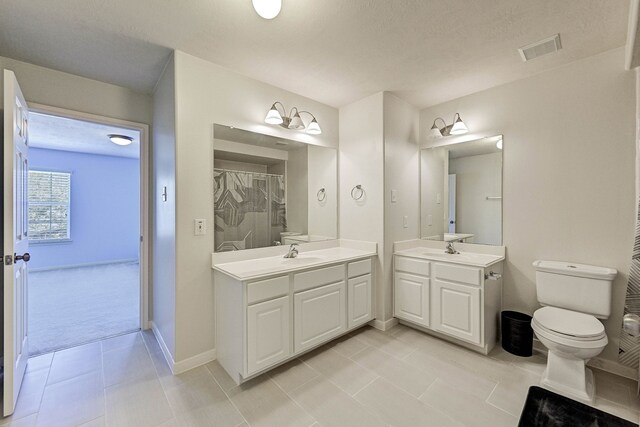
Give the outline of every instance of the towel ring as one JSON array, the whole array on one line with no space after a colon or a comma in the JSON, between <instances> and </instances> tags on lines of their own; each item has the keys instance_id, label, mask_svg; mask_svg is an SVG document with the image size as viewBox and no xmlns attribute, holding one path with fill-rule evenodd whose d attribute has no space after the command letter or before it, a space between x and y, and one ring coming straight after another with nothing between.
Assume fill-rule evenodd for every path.
<instances>
[{"instance_id":1,"label":"towel ring","mask_svg":"<svg viewBox=\"0 0 640 427\"><path fill-rule=\"evenodd\" d=\"M317 193L317 200L320 202L322 202L326 200L326 190L323 186L323 188L320 188Z\"/></svg>"},{"instance_id":2,"label":"towel ring","mask_svg":"<svg viewBox=\"0 0 640 427\"><path fill-rule=\"evenodd\" d=\"M364 190L361 185L357 185L351 189L351 196L355 201L361 200L364 195Z\"/></svg>"}]
</instances>

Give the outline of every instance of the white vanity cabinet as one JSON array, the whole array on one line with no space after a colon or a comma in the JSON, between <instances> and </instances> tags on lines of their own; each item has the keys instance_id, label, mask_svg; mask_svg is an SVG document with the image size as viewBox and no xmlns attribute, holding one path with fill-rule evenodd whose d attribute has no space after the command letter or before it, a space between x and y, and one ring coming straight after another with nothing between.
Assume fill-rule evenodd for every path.
<instances>
[{"instance_id":1,"label":"white vanity cabinet","mask_svg":"<svg viewBox=\"0 0 640 427\"><path fill-rule=\"evenodd\" d=\"M439 260L401 256L396 254L394 258L394 316L402 321L434 333L443 338L449 338L468 347L487 353L492 349L498 338L497 334L501 304L502 284L502 261L497 262L485 267L444 262Z\"/></svg>"},{"instance_id":2,"label":"white vanity cabinet","mask_svg":"<svg viewBox=\"0 0 640 427\"><path fill-rule=\"evenodd\" d=\"M216 334L216 349L218 361L238 384L265 371L367 323L372 320L372 261L369 257L314 268L302 268L280 275L243 280L220 271L215 270Z\"/></svg>"}]
</instances>

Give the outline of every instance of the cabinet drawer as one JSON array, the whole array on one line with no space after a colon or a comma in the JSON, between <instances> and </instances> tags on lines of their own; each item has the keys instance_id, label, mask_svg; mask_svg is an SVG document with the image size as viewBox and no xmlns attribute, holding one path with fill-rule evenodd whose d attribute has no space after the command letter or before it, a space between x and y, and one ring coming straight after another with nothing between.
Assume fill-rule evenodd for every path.
<instances>
[{"instance_id":1,"label":"cabinet drawer","mask_svg":"<svg viewBox=\"0 0 640 427\"><path fill-rule=\"evenodd\" d=\"M395 258L395 263L394 267L395 271L400 271L429 277L430 273L430 262L428 261L405 257L397 256Z\"/></svg>"},{"instance_id":2,"label":"cabinet drawer","mask_svg":"<svg viewBox=\"0 0 640 427\"><path fill-rule=\"evenodd\" d=\"M482 274L482 269L449 264L445 264L435 263L434 267L435 271L435 278L466 284L479 286L482 282L481 278Z\"/></svg>"},{"instance_id":3,"label":"cabinet drawer","mask_svg":"<svg viewBox=\"0 0 640 427\"><path fill-rule=\"evenodd\" d=\"M279 277L273 278L261 281L252 282L247 284L247 303L248 305L286 295L289 291L289 276L281 276Z\"/></svg>"},{"instance_id":4,"label":"cabinet drawer","mask_svg":"<svg viewBox=\"0 0 640 427\"><path fill-rule=\"evenodd\" d=\"M371 273L371 259L368 259L360 261L352 262L348 264L348 278L352 278L360 276Z\"/></svg>"},{"instance_id":5,"label":"cabinet drawer","mask_svg":"<svg viewBox=\"0 0 640 427\"><path fill-rule=\"evenodd\" d=\"M297 292L336 282L344 281L345 277L345 265L340 265L294 274L294 291Z\"/></svg>"}]
</instances>

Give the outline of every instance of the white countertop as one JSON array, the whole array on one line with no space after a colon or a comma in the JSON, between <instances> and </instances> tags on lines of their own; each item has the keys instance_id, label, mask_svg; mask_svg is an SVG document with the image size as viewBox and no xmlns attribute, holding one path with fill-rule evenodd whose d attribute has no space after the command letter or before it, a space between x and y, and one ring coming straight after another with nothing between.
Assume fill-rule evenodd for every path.
<instances>
[{"instance_id":1,"label":"white countertop","mask_svg":"<svg viewBox=\"0 0 640 427\"><path fill-rule=\"evenodd\" d=\"M213 269L221 272L241 281L253 280L258 278L280 274L284 274L305 269L321 267L327 265L375 256L378 252L374 251L345 247L335 247L324 249L308 251L304 251L304 246L301 245L298 257L289 259L281 257L281 255L222 263L217 263L213 264Z\"/></svg>"},{"instance_id":2,"label":"white countertop","mask_svg":"<svg viewBox=\"0 0 640 427\"><path fill-rule=\"evenodd\" d=\"M485 268L490 266L505 259L504 255L497 255L481 253L477 253L469 251L462 251L458 254L448 254L443 251L445 250L423 247L415 247L410 249L400 250L393 253L396 255L424 259L428 260L473 266Z\"/></svg>"}]
</instances>

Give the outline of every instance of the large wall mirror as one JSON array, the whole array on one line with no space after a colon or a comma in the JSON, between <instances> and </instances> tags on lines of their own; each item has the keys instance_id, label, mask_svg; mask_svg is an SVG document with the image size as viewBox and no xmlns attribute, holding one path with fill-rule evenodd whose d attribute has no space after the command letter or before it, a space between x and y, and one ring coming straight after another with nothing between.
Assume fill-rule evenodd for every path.
<instances>
[{"instance_id":1,"label":"large wall mirror","mask_svg":"<svg viewBox=\"0 0 640 427\"><path fill-rule=\"evenodd\" d=\"M503 140L501 135L482 139L425 149L421 150L421 235L423 239L451 241L490 245L502 245L502 186Z\"/></svg>"},{"instance_id":2,"label":"large wall mirror","mask_svg":"<svg viewBox=\"0 0 640 427\"><path fill-rule=\"evenodd\" d=\"M214 243L216 252L240 250L285 244L337 239L337 152L334 148L321 147L226 126L214 124Z\"/></svg>"}]
</instances>

